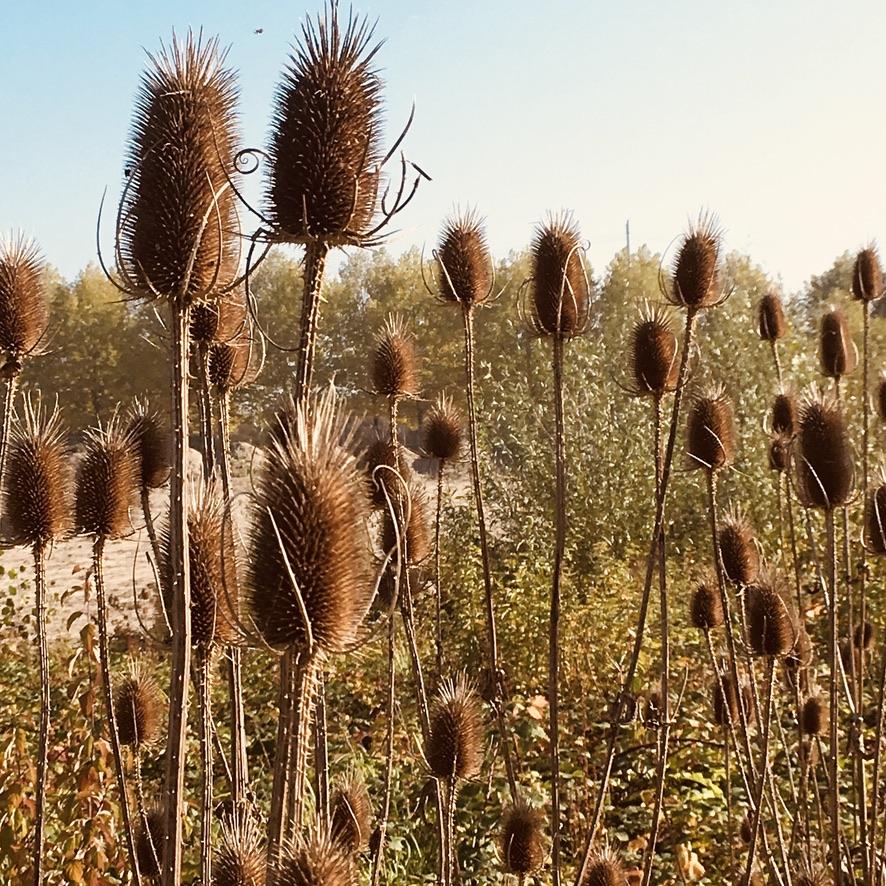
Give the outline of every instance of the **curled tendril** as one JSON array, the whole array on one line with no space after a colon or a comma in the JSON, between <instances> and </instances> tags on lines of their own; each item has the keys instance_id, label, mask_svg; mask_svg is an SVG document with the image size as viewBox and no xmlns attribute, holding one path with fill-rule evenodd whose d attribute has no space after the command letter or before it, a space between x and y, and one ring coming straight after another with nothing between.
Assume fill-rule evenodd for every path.
<instances>
[{"instance_id":1,"label":"curled tendril","mask_svg":"<svg viewBox=\"0 0 886 886\"><path fill-rule=\"evenodd\" d=\"M260 168L263 160L268 161L268 154L264 151L258 148L247 148L239 151L234 158L234 167L237 172L244 175L252 174Z\"/></svg>"}]
</instances>

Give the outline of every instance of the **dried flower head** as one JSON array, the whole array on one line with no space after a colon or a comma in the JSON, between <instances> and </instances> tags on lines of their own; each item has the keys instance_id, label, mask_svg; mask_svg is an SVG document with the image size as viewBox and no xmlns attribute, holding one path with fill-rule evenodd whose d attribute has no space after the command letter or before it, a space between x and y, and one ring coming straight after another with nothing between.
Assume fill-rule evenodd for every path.
<instances>
[{"instance_id":1,"label":"dried flower head","mask_svg":"<svg viewBox=\"0 0 886 886\"><path fill-rule=\"evenodd\" d=\"M471 779L479 773L482 761L483 724L479 698L463 672L454 680L447 680L441 686L432 708L428 741L425 753L427 761L433 775L438 778Z\"/></svg>"},{"instance_id":2,"label":"dried flower head","mask_svg":"<svg viewBox=\"0 0 886 886\"><path fill-rule=\"evenodd\" d=\"M222 823L222 842L213 866L212 886L265 886L267 875L267 862L266 853L258 826L254 818L250 816L239 817L232 825Z\"/></svg>"},{"instance_id":3,"label":"dried flower head","mask_svg":"<svg viewBox=\"0 0 886 886\"><path fill-rule=\"evenodd\" d=\"M854 298L866 302L870 302L880 298L883 292L883 276L879 256L876 249L873 245L865 248L858 253L853 268L851 284L851 291Z\"/></svg>"},{"instance_id":4,"label":"dried flower head","mask_svg":"<svg viewBox=\"0 0 886 886\"><path fill-rule=\"evenodd\" d=\"M308 648L312 643L321 652L340 652L353 640L370 603L369 548L366 529L367 503L363 478L353 455L349 451L344 418L339 412L334 390L330 388L324 395L297 406L287 438L270 441L256 491L249 573L252 614L266 641L272 646ZM303 609L309 624L304 624Z\"/></svg>"},{"instance_id":5,"label":"dried flower head","mask_svg":"<svg viewBox=\"0 0 886 886\"><path fill-rule=\"evenodd\" d=\"M428 455L441 461L450 461L458 458L461 452L464 436L462 417L452 400L444 394L440 396L435 404L425 417L422 430L423 448Z\"/></svg>"},{"instance_id":6,"label":"dried flower head","mask_svg":"<svg viewBox=\"0 0 886 886\"><path fill-rule=\"evenodd\" d=\"M840 378L855 371L858 359L857 350L853 341L846 316L842 310L834 308L822 315L820 331L819 352L821 370L824 375L831 378Z\"/></svg>"},{"instance_id":7,"label":"dried flower head","mask_svg":"<svg viewBox=\"0 0 886 886\"><path fill-rule=\"evenodd\" d=\"M398 398L410 398L418 395L417 362L414 346L414 339L405 321L400 317L392 315L388 317L381 331L377 334L372 358L371 375L375 392L384 396Z\"/></svg>"},{"instance_id":8,"label":"dried flower head","mask_svg":"<svg viewBox=\"0 0 886 886\"><path fill-rule=\"evenodd\" d=\"M790 465L791 440L785 437L777 436L771 442L769 452L769 464L771 469L781 473L787 473Z\"/></svg>"},{"instance_id":9,"label":"dried flower head","mask_svg":"<svg viewBox=\"0 0 886 886\"><path fill-rule=\"evenodd\" d=\"M841 404L833 397L813 393L804 400L800 412L799 451L795 459L800 493L809 505L827 510L842 506L848 503L854 487L854 467Z\"/></svg>"},{"instance_id":10,"label":"dried flower head","mask_svg":"<svg viewBox=\"0 0 886 886\"><path fill-rule=\"evenodd\" d=\"M332 840L348 853L355 854L365 851L369 844L373 813L369 793L364 779L358 772L352 771L337 784L331 799L330 832Z\"/></svg>"},{"instance_id":11,"label":"dried flower head","mask_svg":"<svg viewBox=\"0 0 886 886\"><path fill-rule=\"evenodd\" d=\"M294 47L274 100L266 210L277 240L296 243L323 242L331 246L358 245L374 232L382 158L382 83L372 63L380 44L373 45L373 27L352 13L343 28L335 2L316 21L309 18L303 24L301 41Z\"/></svg>"},{"instance_id":12,"label":"dried flower head","mask_svg":"<svg viewBox=\"0 0 886 886\"><path fill-rule=\"evenodd\" d=\"M715 577L708 577L698 583L693 593L690 610L690 617L693 625L697 628L704 630L714 629L725 624L725 615L720 594Z\"/></svg>"},{"instance_id":13,"label":"dried flower head","mask_svg":"<svg viewBox=\"0 0 886 886\"><path fill-rule=\"evenodd\" d=\"M20 234L16 237L0 236L0 352L5 352L8 361L20 370L21 357L34 353L44 339L48 323L49 309L43 280L44 264L40 251L35 242Z\"/></svg>"},{"instance_id":14,"label":"dried flower head","mask_svg":"<svg viewBox=\"0 0 886 886\"><path fill-rule=\"evenodd\" d=\"M782 390L775 397L772 410L772 433L791 439L796 436L799 426L798 408L796 397L791 391Z\"/></svg>"},{"instance_id":15,"label":"dried flower head","mask_svg":"<svg viewBox=\"0 0 886 886\"><path fill-rule=\"evenodd\" d=\"M658 396L675 390L679 372L678 349L677 337L673 329L671 318L667 313L654 309L648 309L645 316L634 325L631 336L631 362L636 390L640 393Z\"/></svg>"},{"instance_id":16,"label":"dried flower head","mask_svg":"<svg viewBox=\"0 0 886 886\"><path fill-rule=\"evenodd\" d=\"M428 513L427 500L421 487L409 476L404 489L404 484L398 481L391 503L385 507L382 534L382 550L386 554L395 550L399 544L405 546L406 554L405 561L410 567L422 563L430 553L430 537L431 533Z\"/></svg>"},{"instance_id":17,"label":"dried flower head","mask_svg":"<svg viewBox=\"0 0 886 886\"><path fill-rule=\"evenodd\" d=\"M35 402L25 397L20 420L13 423L10 434L4 489L3 534L9 543L43 547L70 531L72 521L71 480L66 441L58 410L47 412L39 401Z\"/></svg>"},{"instance_id":18,"label":"dried flower head","mask_svg":"<svg viewBox=\"0 0 886 886\"><path fill-rule=\"evenodd\" d=\"M876 639L876 627L870 622L866 620L856 626L853 635L853 643L856 649L861 649L868 650L872 648Z\"/></svg>"},{"instance_id":19,"label":"dried flower head","mask_svg":"<svg viewBox=\"0 0 886 886\"><path fill-rule=\"evenodd\" d=\"M719 266L722 243L722 234L715 216L702 212L697 223L691 224L688 232L683 237L673 264L670 287L667 295L672 304L695 311L717 304L721 299Z\"/></svg>"},{"instance_id":20,"label":"dried flower head","mask_svg":"<svg viewBox=\"0 0 886 886\"><path fill-rule=\"evenodd\" d=\"M180 306L219 295L232 285L238 272L239 256L238 224L234 190L230 186L238 137L236 112L237 90L234 72L224 68L224 57L215 38L204 43L190 33L183 44L176 38L156 56L148 55L152 65L143 77L137 100L127 163L127 181L120 207L117 258L125 288L141 299L166 298Z\"/></svg>"},{"instance_id":21,"label":"dried flower head","mask_svg":"<svg viewBox=\"0 0 886 886\"><path fill-rule=\"evenodd\" d=\"M758 329L760 337L765 341L775 342L783 338L786 332L786 325L783 306L780 296L776 293L768 293L762 297L758 305Z\"/></svg>"},{"instance_id":22,"label":"dried flower head","mask_svg":"<svg viewBox=\"0 0 886 886\"><path fill-rule=\"evenodd\" d=\"M726 578L734 584L746 586L755 581L760 570L760 558L753 529L740 506L729 510L723 520L718 535L718 543L721 562Z\"/></svg>"},{"instance_id":23,"label":"dried flower head","mask_svg":"<svg viewBox=\"0 0 886 886\"><path fill-rule=\"evenodd\" d=\"M827 728L828 718L827 706L822 697L816 695L808 697L803 704L800 715L800 723L803 734L812 736L824 734Z\"/></svg>"},{"instance_id":24,"label":"dried flower head","mask_svg":"<svg viewBox=\"0 0 886 886\"><path fill-rule=\"evenodd\" d=\"M155 802L148 806L145 821L140 824L136 833L136 852L138 865L142 874L147 877L158 877L160 873L166 827L165 811L160 804Z\"/></svg>"},{"instance_id":25,"label":"dried flower head","mask_svg":"<svg viewBox=\"0 0 886 886\"><path fill-rule=\"evenodd\" d=\"M326 833L315 831L306 839L302 839L288 848L269 879L273 886L356 886L357 880L352 855L344 850Z\"/></svg>"},{"instance_id":26,"label":"dried flower head","mask_svg":"<svg viewBox=\"0 0 886 886\"><path fill-rule=\"evenodd\" d=\"M742 819L740 827L740 837L743 843L750 844L753 836L753 823L750 813L746 813Z\"/></svg>"},{"instance_id":27,"label":"dried flower head","mask_svg":"<svg viewBox=\"0 0 886 886\"><path fill-rule=\"evenodd\" d=\"M132 663L129 667L126 675L116 688L114 698L114 708L120 742L124 745L140 750L153 744L160 737L163 715L160 690L151 673L143 663Z\"/></svg>"},{"instance_id":28,"label":"dried flower head","mask_svg":"<svg viewBox=\"0 0 886 886\"><path fill-rule=\"evenodd\" d=\"M758 655L784 656L793 649L797 636L797 629L792 611L788 602L788 595L786 587L780 577L774 573L762 574L757 582L748 589L748 635L752 649Z\"/></svg>"},{"instance_id":29,"label":"dried flower head","mask_svg":"<svg viewBox=\"0 0 886 886\"><path fill-rule=\"evenodd\" d=\"M739 693L735 684L731 677L727 675L722 675L719 680L714 680L713 693L714 720L717 726L725 726L729 723L738 724L740 717L740 702Z\"/></svg>"},{"instance_id":30,"label":"dried flower head","mask_svg":"<svg viewBox=\"0 0 886 886\"><path fill-rule=\"evenodd\" d=\"M501 834L501 853L504 866L508 872L520 875L528 875L539 869L543 863L545 855L542 820L538 811L524 801L518 801L505 809L502 819Z\"/></svg>"},{"instance_id":31,"label":"dried flower head","mask_svg":"<svg viewBox=\"0 0 886 886\"><path fill-rule=\"evenodd\" d=\"M139 452L134 440L123 431L119 418L116 414L106 426L90 430L87 435L85 451L80 461L77 478L75 513L75 529L77 533L111 539L121 537L131 531L130 508L139 490L140 470Z\"/></svg>"},{"instance_id":32,"label":"dried flower head","mask_svg":"<svg viewBox=\"0 0 886 886\"><path fill-rule=\"evenodd\" d=\"M465 309L488 302L491 297L494 283L492 262L486 239L484 220L477 215L476 211L470 209L462 213L457 213L446 220L434 255L436 265L437 288L441 301L461 304Z\"/></svg>"},{"instance_id":33,"label":"dried flower head","mask_svg":"<svg viewBox=\"0 0 886 886\"><path fill-rule=\"evenodd\" d=\"M170 469L169 436L159 413L151 409L145 400L136 399L129 411L125 434L133 440L138 454L139 464L140 485L144 489L158 488L166 482Z\"/></svg>"},{"instance_id":34,"label":"dried flower head","mask_svg":"<svg viewBox=\"0 0 886 886\"><path fill-rule=\"evenodd\" d=\"M210 383L216 387L220 393L225 394L233 390L250 385L255 381L261 371L264 361L264 353L260 339L256 338L255 331L252 324L248 323L241 332L228 342L217 342L210 345L208 363L208 375Z\"/></svg>"},{"instance_id":35,"label":"dried flower head","mask_svg":"<svg viewBox=\"0 0 886 886\"><path fill-rule=\"evenodd\" d=\"M579 882L579 886L629 886L622 862L616 853L608 847L594 851L589 860L583 876Z\"/></svg>"},{"instance_id":36,"label":"dried flower head","mask_svg":"<svg viewBox=\"0 0 886 886\"><path fill-rule=\"evenodd\" d=\"M247 308L244 287L239 287L216 299L196 302L190 308L190 337L192 342L206 344L217 342L226 343L231 341L242 333L247 323Z\"/></svg>"},{"instance_id":37,"label":"dried flower head","mask_svg":"<svg viewBox=\"0 0 886 886\"><path fill-rule=\"evenodd\" d=\"M590 293L588 280L583 261L583 251L578 224L569 212L551 217L537 228L530 248L531 274L529 289L530 302L526 314L529 326L536 335L543 336L554 335L566 339L579 335L585 330L588 321Z\"/></svg>"},{"instance_id":38,"label":"dried flower head","mask_svg":"<svg viewBox=\"0 0 886 886\"><path fill-rule=\"evenodd\" d=\"M687 427L687 450L691 467L717 470L730 464L734 460L736 445L735 421L732 401L721 388L714 388L697 397L692 406Z\"/></svg>"},{"instance_id":39,"label":"dried flower head","mask_svg":"<svg viewBox=\"0 0 886 886\"><path fill-rule=\"evenodd\" d=\"M405 481L411 475L411 470L402 447L394 444L389 438L378 437L373 440L365 451L361 460L369 483L372 507L378 509L387 508L389 498L393 501L397 499Z\"/></svg>"},{"instance_id":40,"label":"dried flower head","mask_svg":"<svg viewBox=\"0 0 886 886\"><path fill-rule=\"evenodd\" d=\"M880 555L886 554L886 482L882 482L869 492L865 510L865 543L870 552Z\"/></svg>"}]
</instances>

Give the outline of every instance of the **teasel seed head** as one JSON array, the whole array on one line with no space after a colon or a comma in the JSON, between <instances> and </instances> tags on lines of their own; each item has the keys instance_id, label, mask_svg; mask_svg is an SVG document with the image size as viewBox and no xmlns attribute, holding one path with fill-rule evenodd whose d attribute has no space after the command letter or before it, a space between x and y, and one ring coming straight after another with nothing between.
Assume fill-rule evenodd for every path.
<instances>
[{"instance_id":1,"label":"teasel seed head","mask_svg":"<svg viewBox=\"0 0 886 886\"><path fill-rule=\"evenodd\" d=\"M851 286L851 291L854 298L866 302L870 302L880 298L883 293L883 276L879 256L875 247L871 245L860 251L857 256L853 268Z\"/></svg>"},{"instance_id":2,"label":"teasel seed head","mask_svg":"<svg viewBox=\"0 0 886 886\"><path fill-rule=\"evenodd\" d=\"M800 723L803 734L811 736L822 735L827 730L828 714L826 703L820 695L809 696L804 702L800 714Z\"/></svg>"},{"instance_id":3,"label":"teasel seed head","mask_svg":"<svg viewBox=\"0 0 886 886\"><path fill-rule=\"evenodd\" d=\"M760 569L760 558L753 529L742 509L738 507L729 510L723 520L719 532L718 543L721 561L726 578L735 585L747 586L756 580Z\"/></svg>"},{"instance_id":4,"label":"teasel seed head","mask_svg":"<svg viewBox=\"0 0 886 886\"><path fill-rule=\"evenodd\" d=\"M134 296L147 299L164 298L179 307L221 294L235 282L240 258L236 196L230 185L239 135L236 108L238 93L234 72L224 68L224 57L215 38L204 43L190 33L183 44L174 35L171 46L150 57L151 65L143 77L136 104L127 165L127 180L121 206L117 253L124 287Z\"/></svg>"},{"instance_id":5,"label":"teasel seed head","mask_svg":"<svg viewBox=\"0 0 886 886\"><path fill-rule=\"evenodd\" d=\"M141 873L147 877L159 877L163 858L164 839L166 831L165 811L160 803L154 802L147 807L146 820L139 825L136 834L136 852L138 865Z\"/></svg>"},{"instance_id":6,"label":"teasel seed head","mask_svg":"<svg viewBox=\"0 0 886 886\"><path fill-rule=\"evenodd\" d=\"M501 853L504 866L508 872L524 876L533 873L541 867L545 856L542 819L538 811L524 801L518 801L505 809L502 819L501 834Z\"/></svg>"},{"instance_id":7,"label":"teasel seed head","mask_svg":"<svg viewBox=\"0 0 886 886\"><path fill-rule=\"evenodd\" d=\"M771 469L781 473L787 473L790 465L791 439L781 436L776 436L771 440L769 451L769 464Z\"/></svg>"},{"instance_id":8,"label":"teasel seed head","mask_svg":"<svg viewBox=\"0 0 886 886\"><path fill-rule=\"evenodd\" d=\"M380 44L373 45L373 27L352 13L343 28L335 2L315 21L309 18L303 23L301 40L294 46L275 96L269 150L270 161L266 211L276 240L295 243L322 242L330 246L361 245L372 234L376 221L382 148L382 83L372 63Z\"/></svg>"},{"instance_id":9,"label":"teasel seed head","mask_svg":"<svg viewBox=\"0 0 886 886\"><path fill-rule=\"evenodd\" d=\"M740 700L737 688L731 677L727 675L722 675L720 680L714 680L713 693L714 720L717 726L726 726L731 722L738 725L740 717Z\"/></svg>"},{"instance_id":10,"label":"teasel seed head","mask_svg":"<svg viewBox=\"0 0 886 886\"><path fill-rule=\"evenodd\" d=\"M425 418L423 424L423 449L431 457L447 463L460 457L464 440L463 418L450 397L442 394Z\"/></svg>"},{"instance_id":11,"label":"teasel seed head","mask_svg":"<svg viewBox=\"0 0 886 886\"><path fill-rule=\"evenodd\" d=\"M783 338L786 332L786 324L781 297L776 293L768 293L763 296L758 304L758 329L760 337L765 341L775 342Z\"/></svg>"},{"instance_id":12,"label":"teasel seed head","mask_svg":"<svg viewBox=\"0 0 886 886\"><path fill-rule=\"evenodd\" d=\"M119 538L131 531L130 511L139 490L140 466L137 447L134 440L124 432L119 418L116 414L105 428L92 429L88 432L85 451L80 461L77 477L75 508L75 529L77 534L95 536L107 539Z\"/></svg>"},{"instance_id":13,"label":"teasel seed head","mask_svg":"<svg viewBox=\"0 0 886 886\"><path fill-rule=\"evenodd\" d=\"M334 389L330 388L326 393L296 407L288 439L270 441L257 486L251 533L252 544L248 577L254 621L266 640L271 646L309 649L309 637L302 617L302 603L306 611L314 648L323 654L342 651L353 641L370 603L369 546L366 525L368 511L364 480L353 455L349 452L345 418L339 411Z\"/></svg>"},{"instance_id":14,"label":"teasel seed head","mask_svg":"<svg viewBox=\"0 0 886 886\"><path fill-rule=\"evenodd\" d=\"M455 778L465 780L473 778L479 773L482 763L483 724L479 698L463 672L454 680L444 681L432 706L430 721L430 730L425 755L432 774L440 779Z\"/></svg>"},{"instance_id":15,"label":"teasel seed head","mask_svg":"<svg viewBox=\"0 0 886 886\"><path fill-rule=\"evenodd\" d=\"M753 651L759 655L784 656L794 648L797 636L797 628L793 614L788 602L787 588L781 578L776 573L768 573L760 576L756 583L748 589L748 635Z\"/></svg>"},{"instance_id":16,"label":"teasel seed head","mask_svg":"<svg viewBox=\"0 0 886 886\"><path fill-rule=\"evenodd\" d=\"M695 311L718 304L721 297L721 288L719 267L722 244L722 234L715 216L703 212L697 223L691 224L688 232L683 237L672 267L670 288L667 294L672 304Z\"/></svg>"},{"instance_id":17,"label":"teasel seed head","mask_svg":"<svg viewBox=\"0 0 886 886\"><path fill-rule=\"evenodd\" d=\"M348 853L357 854L366 850L369 845L373 814L369 793L364 778L353 770L336 785L331 801L330 832L332 840Z\"/></svg>"},{"instance_id":18,"label":"teasel seed head","mask_svg":"<svg viewBox=\"0 0 886 886\"><path fill-rule=\"evenodd\" d=\"M857 366L857 351L853 341L846 316L842 310L834 308L822 315L820 332L819 353L821 371L828 378L840 378L854 372Z\"/></svg>"},{"instance_id":19,"label":"teasel seed head","mask_svg":"<svg viewBox=\"0 0 886 886\"><path fill-rule=\"evenodd\" d=\"M677 337L673 329L670 316L661 310L649 309L643 318L634 325L631 337L631 359L635 388L639 393L659 396L675 391L679 372L678 344Z\"/></svg>"},{"instance_id":20,"label":"teasel seed head","mask_svg":"<svg viewBox=\"0 0 886 886\"><path fill-rule=\"evenodd\" d=\"M413 338L404 320L397 316L389 316L382 329L376 337L372 360L371 375L375 392L381 395L398 399L418 396L418 369Z\"/></svg>"},{"instance_id":21,"label":"teasel seed head","mask_svg":"<svg viewBox=\"0 0 886 886\"><path fill-rule=\"evenodd\" d=\"M365 451L361 460L368 480L372 507L376 509L388 508L388 498L396 502L405 481L410 477L411 471L410 466L406 459L403 448L394 444L390 439L377 437L373 440Z\"/></svg>"},{"instance_id":22,"label":"teasel seed head","mask_svg":"<svg viewBox=\"0 0 886 886\"><path fill-rule=\"evenodd\" d=\"M743 843L750 844L753 836L753 824L750 813L746 813L742 819L740 827L740 837Z\"/></svg>"},{"instance_id":23,"label":"teasel seed head","mask_svg":"<svg viewBox=\"0 0 886 886\"><path fill-rule=\"evenodd\" d=\"M208 375L210 383L216 387L220 393L225 394L233 390L250 385L256 380L263 366L264 360L264 353L261 340L256 338L252 322L246 324L241 332L228 342L216 342L210 345L208 363Z\"/></svg>"},{"instance_id":24,"label":"teasel seed head","mask_svg":"<svg viewBox=\"0 0 886 886\"><path fill-rule=\"evenodd\" d=\"M459 304L465 309L484 304L491 298L494 284L492 260L487 243L483 219L473 209L455 214L446 220L434 255L438 296L442 301Z\"/></svg>"},{"instance_id":25,"label":"teasel seed head","mask_svg":"<svg viewBox=\"0 0 886 886\"><path fill-rule=\"evenodd\" d=\"M68 533L72 526L71 475L68 450L58 410L47 412L40 403L24 397L21 418L14 422L9 433L9 447L4 485L3 536L12 545L45 546Z\"/></svg>"},{"instance_id":26,"label":"teasel seed head","mask_svg":"<svg viewBox=\"0 0 886 886\"><path fill-rule=\"evenodd\" d=\"M326 833L315 831L306 839L302 839L288 847L269 880L273 886L356 886L357 881L352 854L345 851Z\"/></svg>"},{"instance_id":27,"label":"teasel seed head","mask_svg":"<svg viewBox=\"0 0 886 886\"><path fill-rule=\"evenodd\" d=\"M772 409L772 430L773 434L791 439L799 432L799 415L796 397L792 391L782 390L775 397Z\"/></svg>"},{"instance_id":28,"label":"teasel seed head","mask_svg":"<svg viewBox=\"0 0 886 886\"><path fill-rule=\"evenodd\" d=\"M832 878L829 872L823 869L816 869L806 863L801 873L795 873L793 880L794 886L831 886L832 882ZM840 886L846 886L844 881Z\"/></svg>"},{"instance_id":29,"label":"teasel seed head","mask_svg":"<svg viewBox=\"0 0 886 886\"><path fill-rule=\"evenodd\" d=\"M709 576L697 584L693 593L690 610L690 615L692 623L695 627L704 630L709 630L725 625L725 616L719 591L716 580L713 576Z\"/></svg>"},{"instance_id":30,"label":"teasel seed head","mask_svg":"<svg viewBox=\"0 0 886 886\"><path fill-rule=\"evenodd\" d=\"M190 340L194 343L206 344L230 342L242 333L247 323L247 307L245 297L245 291L242 287L233 290L215 299L196 302L191 306L190 317Z\"/></svg>"},{"instance_id":31,"label":"teasel seed head","mask_svg":"<svg viewBox=\"0 0 886 886\"><path fill-rule=\"evenodd\" d=\"M872 648L876 639L876 627L870 622L866 620L862 623L856 625L853 636L853 642L856 649L861 649L868 650Z\"/></svg>"},{"instance_id":32,"label":"teasel seed head","mask_svg":"<svg viewBox=\"0 0 886 886\"><path fill-rule=\"evenodd\" d=\"M530 329L538 336L557 336L568 339L583 333L588 323L590 297L589 284L583 261L583 249L578 225L570 213L549 216L548 221L537 228L530 249L531 275L529 286L529 304L524 312Z\"/></svg>"},{"instance_id":33,"label":"teasel seed head","mask_svg":"<svg viewBox=\"0 0 886 886\"><path fill-rule=\"evenodd\" d=\"M0 236L0 352L5 352L8 360L19 370L21 358L35 352L44 340L48 324L49 312L43 277L44 271L44 262L39 249L34 241L26 238L21 233L17 236Z\"/></svg>"},{"instance_id":34,"label":"teasel seed head","mask_svg":"<svg viewBox=\"0 0 886 886\"><path fill-rule=\"evenodd\" d=\"M420 486L410 477L407 481L407 488L403 489L403 484L398 482L391 505L385 507L382 534L382 549L385 554L395 550L399 536L401 545L406 544L406 565L414 566L423 562L430 554L430 539L431 531L428 516L427 500Z\"/></svg>"},{"instance_id":35,"label":"teasel seed head","mask_svg":"<svg viewBox=\"0 0 886 886\"><path fill-rule=\"evenodd\" d=\"M813 393L805 399L800 411L799 451L795 459L801 497L811 506L827 510L842 506L849 502L854 488L854 469L850 446L841 405L834 397Z\"/></svg>"},{"instance_id":36,"label":"teasel seed head","mask_svg":"<svg viewBox=\"0 0 886 886\"><path fill-rule=\"evenodd\" d=\"M865 510L865 542L869 551L878 555L886 554L886 476L883 481L869 492Z\"/></svg>"},{"instance_id":37,"label":"teasel seed head","mask_svg":"<svg viewBox=\"0 0 886 886\"><path fill-rule=\"evenodd\" d=\"M213 863L212 886L265 886L267 875L267 862L266 853L259 829L254 818L250 816L237 817L232 825L222 823L222 843Z\"/></svg>"},{"instance_id":38,"label":"teasel seed head","mask_svg":"<svg viewBox=\"0 0 886 886\"><path fill-rule=\"evenodd\" d=\"M114 704L120 743L138 751L152 745L159 739L164 718L160 690L155 680L143 663L132 663L129 667L126 675L115 689Z\"/></svg>"},{"instance_id":39,"label":"teasel seed head","mask_svg":"<svg viewBox=\"0 0 886 886\"><path fill-rule=\"evenodd\" d=\"M140 483L141 489L157 489L165 483L170 471L169 436L159 413L151 408L147 402L137 398L128 412L128 419L124 433L133 440L138 454Z\"/></svg>"},{"instance_id":40,"label":"teasel seed head","mask_svg":"<svg viewBox=\"0 0 886 886\"><path fill-rule=\"evenodd\" d=\"M594 851L588 861L588 865L580 882L579 886L627 886L628 883L621 860L615 852L607 847Z\"/></svg>"},{"instance_id":41,"label":"teasel seed head","mask_svg":"<svg viewBox=\"0 0 886 886\"><path fill-rule=\"evenodd\" d=\"M687 449L690 467L717 470L729 465L735 457L736 441L735 419L732 401L719 386L709 390L696 398L690 413L687 428Z\"/></svg>"}]
</instances>

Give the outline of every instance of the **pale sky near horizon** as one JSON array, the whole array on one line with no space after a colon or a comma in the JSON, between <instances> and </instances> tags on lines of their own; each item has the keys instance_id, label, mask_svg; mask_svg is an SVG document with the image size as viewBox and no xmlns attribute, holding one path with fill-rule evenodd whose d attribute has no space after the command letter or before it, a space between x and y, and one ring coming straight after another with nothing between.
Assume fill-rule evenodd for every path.
<instances>
[{"instance_id":1,"label":"pale sky near horizon","mask_svg":"<svg viewBox=\"0 0 886 886\"><path fill-rule=\"evenodd\" d=\"M386 84L388 142L396 136L415 100L415 121L404 145L407 155L433 177L398 221L403 234L388 247L395 253L416 243L430 252L445 216L458 206L476 205L487 221L490 243L497 256L528 245L535 225L550 211L572 209L590 246L589 257L598 275L625 241L625 221L630 220L632 245L663 251L703 206L718 213L729 247L747 253L793 292L845 250L855 251L878 237L886 244L883 101L886 6L882 2L803 0L569 2L359 0L354 7L377 22L376 35L386 41L376 58ZM240 78L244 144L265 146L275 85L305 14L316 15L323 5L257 0L153 0L149 3L0 0L0 232L22 229L40 242L46 259L70 279L95 258L95 222L104 187L112 210L118 200L134 98L148 51L191 27L218 36ZM106 223L102 247L110 250L111 233Z\"/></svg>"}]
</instances>

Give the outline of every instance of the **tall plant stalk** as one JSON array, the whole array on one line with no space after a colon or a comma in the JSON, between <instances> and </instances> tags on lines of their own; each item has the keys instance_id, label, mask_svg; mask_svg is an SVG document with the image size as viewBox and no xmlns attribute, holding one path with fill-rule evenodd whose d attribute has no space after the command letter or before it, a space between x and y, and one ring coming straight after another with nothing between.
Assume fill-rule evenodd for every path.
<instances>
[{"instance_id":1,"label":"tall plant stalk","mask_svg":"<svg viewBox=\"0 0 886 886\"><path fill-rule=\"evenodd\" d=\"M831 843L833 883L841 883L841 839L838 771L838 755L839 751L838 738L838 683L837 674L839 649L838 642L837 569L836 534L833 508L827 508L825 512L828 583L830 590L828 604L828 660L830 677L829 682L829 754L828 758L829 788L829 813L831 821Z\"/></svg>"},{"instance_id":2,"label":"tall plant stalk","mask_svg":"<svg viewBox=\"0 0 886 886\"><path fill-rule=\"evenodd\" d=\"M45 845L45 817L46 783L51 707L49 661L46 620L46 579L45 574L46 542L39 542L32 547L35 571L35 585L40 687L40 726L37 771L35 824L33 858L34 876L34 886L43 886L43 865Z\"/></svg>"},{"instance_id":3,"label":"tall plant stalk","mask_svg":"<svg viewBox=\"0 0 886 886\"><path fill-rule=\"evenodd\" d=\"M18 373L14 373L6 379L4 394L2 416L2 425L0 425L0 490L2 490L5 472L8 437L12 417L14 400L18 385Z\"/></svg>"}]
</instances>

